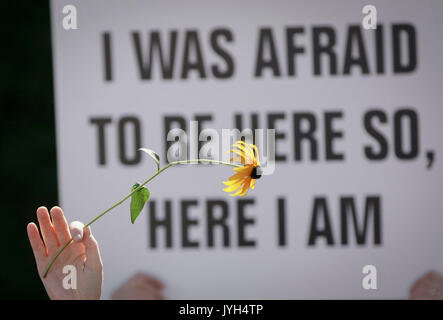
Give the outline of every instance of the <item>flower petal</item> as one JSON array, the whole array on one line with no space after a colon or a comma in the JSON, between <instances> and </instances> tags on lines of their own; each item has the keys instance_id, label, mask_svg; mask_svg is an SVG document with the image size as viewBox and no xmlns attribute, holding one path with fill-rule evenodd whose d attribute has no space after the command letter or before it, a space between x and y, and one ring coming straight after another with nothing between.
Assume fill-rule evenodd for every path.
<instances>
[{"instance_id":1,"label":"flower petal","mask_svg":"<svg viewBox=\"0 0 443 320\"><path fill-rule=\"evenodd\" d=\"M236 184L241 181L243 181L248 177L246 176L233 180L223 181L223 184L227 186L232 186L230 185Z\"/></svg>"},{"instance_id":2,"label":"flower petal","mask_svg":"<svg viewBox=\"0 0 443 320\"><path fill-rule=\"evenodd\" d=\"M248 174L242 171L240 171L229 178L228 181L235 180L242 178L244 178L248 176Z\"/></svg>"},{"instance_id":3,"label":"flower petal","mask_svg":"<svg viewBox=\"0 0 443 320\"><path fill-rule=\"evenodd\" d=\"M227 187L222 190L228 193L238 190L242 190L241 189L242 186L241 185L235 186L237 185L232 185L234 186Z\"/></svg>"},{"instance_id":4,"label":"flower petal","mask_svg":"<svg viewBox=\"0 0 443 320\"><path fill-rule=\"evenodd\" d=\"M242 158L240 157L231 157L229 161L230 162L238 162L243 163L242 160Z\"/></svg>"},{"instance_id":5,"label":"flower petal","mask_svg":"<svg viewBox=\"0 0 443 320\"><path fill-rule=\"evenodd\" d=\"M245 160L248 160L248 163L250 163L250 159L248 158L246 158L245 153L238 150L233 149L229 151L231 152L229 153L233 153L236 154L241 157L242 161L241 161L244 165L247 161Z\"/></svg>"},{"instance_id":6,"label":"flower petal","mask_svg":"<svg viewBox=\"0 0 443 320\"><path fill-rule=\"evenodd\" d=\"M234 144L233 147L236 147L240 149L241 150L241 155L245 157L246 161L244 162L247 164L253 164L254 162L254 155L251 148L238 144ZM237 152L240 152L240 151L237 150Z\"/></svg>"},{"instance_id":7,"label":"flower petal","mask_svg":"<svg viewBox=\"0 0 443 320\"><path fill-rule=\"evenodd\" d=\"M227 192L230 192L235 190L239 188L245 183L246 179L241 179L243 180L238 180L233 183L225 188L223 190Z\"/></svg>"},{"instance_id":8,"label":"flower petal","mask_svg":"<svg viewBox=\"0 0 443 320\"><path fill-rule=\"evenodd\" d=\"M247 178L245 183L242 188L237 191L237 192L231 195L232 196L237 196L235 195L244 196L247 194L249 187L249 183L250 185L251 178Z\"/></svg>"},{"instance_id":9,"label":"flower petal","mask_svg":"<svg viewBox=\"0 0 443 320\"><path fill-rule=\"evenodd\" d=\"M251 145L254 150L255 155L254 158L255 162L254 160L254 165L259 166L260 166L259 155L258 148L253 144Z\"/></svg>"},{"instance_id":10,"label":"flower petal","mask_svg":"<svg viewBox=\"0 0 443 320\"><path fill-rule=\"evenodd\" d=\"M233 145L233 148L228 152L235 154L230 158L230 162L234 161L243 163L245 165L234 168L235 174L231 176L228 180L223 182L227 187L222 190L229 192L236 191L233 193L229 196L243 196L247 195L249 189L255 189L255 179L252 178L251 175L254 168L260 165L259 158L258 148L253 144L248 144L241 140L237 140Z\"/></svg>"}]
</instances>

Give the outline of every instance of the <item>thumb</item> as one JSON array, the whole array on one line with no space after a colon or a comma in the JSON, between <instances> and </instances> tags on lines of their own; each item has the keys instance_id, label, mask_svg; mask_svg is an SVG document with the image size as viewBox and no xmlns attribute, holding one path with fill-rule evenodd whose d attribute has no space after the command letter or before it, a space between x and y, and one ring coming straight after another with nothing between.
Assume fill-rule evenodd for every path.
<instances>
[{"instance_id":1,"label":"thumb","mask_svg":"<svg viewBox=\"0 0 443 320\"><path fill-rule=\"evenodd\" d=\"M96 241L91 232L91 229L89 225L88 227L84 229L83 242L84 245L86 249L87 260L86 261L86 265L92 268L101 268L102 266L102 262L98 245L97 241Z\"/></svg>"},{"instance_id":2,"label":"thumb","mask_svg":"<svg viewBox=\"0 0 443 320\"><path fill-rule=\"evenodd\" d=\"M84 234L83 227L84 229L84 224L79 221L72 221L69 226L72 239L76 242L80 242L83 238L83 232Z\"/></svg>"}]
</instances>

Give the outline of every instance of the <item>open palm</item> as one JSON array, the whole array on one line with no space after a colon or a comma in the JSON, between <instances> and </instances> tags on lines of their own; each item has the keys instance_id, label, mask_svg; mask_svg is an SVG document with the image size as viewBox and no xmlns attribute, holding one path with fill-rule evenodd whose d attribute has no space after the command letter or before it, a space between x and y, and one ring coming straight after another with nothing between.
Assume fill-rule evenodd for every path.
<instances>
[{"instance_id":1,"label":"open palm","mask_svg":"<svg viewBox=\"0 0 443 320\"><path fill-rule=\"evenodd\" d=\"M52 208L50 216L46 207L41 207L37 209L37 216L43 240L35 223L28 224L27 229L28 235L33 251L37 266L38 272L48 294L51 299L99 299L101 294L102 278L103 278L101 257L97 243L91 233L90 226L84 229L83 237L70 242L70 243L55 261L46 277L43 277L44 272L52 259L61 247L71 240L71 233L61 208L57 207ZM74 266L76 271L72 271L72 267L68 267L64 270L65 266ZM69 282L71 287L66 288L66 282ZM69 274L69 281L63 282ZM76 277L72 276L76 273Z\"/></svg>"}]
</instances>

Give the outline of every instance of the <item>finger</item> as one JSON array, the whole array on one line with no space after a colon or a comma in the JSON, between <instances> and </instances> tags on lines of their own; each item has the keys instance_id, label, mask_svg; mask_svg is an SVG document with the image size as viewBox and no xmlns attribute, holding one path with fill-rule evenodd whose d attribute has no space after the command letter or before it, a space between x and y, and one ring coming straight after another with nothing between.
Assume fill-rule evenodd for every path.
<instances>
[{"instance_id":1,"label":"finger","mask_svg":"<svg viewBox=\"0 0 443 320\"><path fill-rule=\"evenodd\" d=\"M143 275L145 281L141 281L136 285L139 289L139 298L142 300L164 300L165 298L160 290L152 285L152 283L146 282L146 279L147 280L145 275Z\"/></svg>"},{"instance_id":2,"label":"finger","mask_svg":"<svg viewBox=\"0 0 443 320\"><path fill-rule=\"evenodd\" d=\"M430 271L426 276L426 277L430 282L435 283L443 283L443 279L437 272L433 271Z\"/></svg>"},{"instance_id":3,"label":"finger","mask_svg":"<svg viewBox=\"0 0 443 320\"><path fill-rule=\"evenodd\" d=\"M420 299L420 295L423 290L422 289L422 283L418 281L417 280L411 288L409 294L409 299L412 300Z\"/></svg>"},{"instance_id":4,"label":"finger","mask_svg":"<svg viewBox=\"0 0 443 320\"><path fill-rule=\"evenodd\" d=\"M52 220L53 225L55 229L57 237L63 244L65 243L71 239L71 235L68 226L67 222L60 207L55 206L51 209L50 213Z\"/></svg>"},{"instance_id":5,"label":"finger","mask_svg":"<svg viewBox=\"0 0 443 320\"><path fill-rule=\"evenodd\" d=\"M69 225L71 235L73 240L76 242L82 241L84 232L83 230L84 226L84 224L79 221L73 221L72 223L71 221L70 227Z\"/></svg>"},{"instance_id":6,"label":"finger","mask_svg":"<svg viewBox=\"0 0 443 320\"><path fill-rule=\"evenodd\" d=\"M157 289L162 289L164 288L164 284L159 280L152 276L146 274L142 272L137 272L133 277L137 283L139 283L146 284L146 285L154 287L157 291Z\"/></svg>"},{"instance_id":7,"label":"finger","mask_svg":"<svg viewBox=\"0 0 443 320\"><path fill-rule=\"evenodd\" d=\"M37 227L35 223L29 223L27 226L27 232L28 236L35 259L38 265L46 256L46 250L43 242L41 238Z\"/></svg>"},{"instance_id":8,"label":"finger","mask_svg":"<svg viewBox=\"0 0 443 320\"><path fill-rule=\"evenodd\" d=\"M165 300L165 298L163 294L159 292L157 292L153 294L154 300Z\"/></svg>"},{"instance_id":9,"label":"finger","mask_svg":"<svg viewBox=\"0 0 443 320\"><path fill-rule=\"evenodd\" d=\"M93 269L102 268L102 262L101 258L97 241L96 241L91 232L91 229L88 225L88 227L84 229L83 242L85 246L87 258L86 262L86 266L93 268Z\"/></svg>"},{"instance_id":10,"label":"finger","mask_svg":"<svg viewBox=\"0 0 443 320\"><path fill-rule=\"evenodd\" d=\"M430 272L424 275L416 281L410 290L410 294L409 298L412 299L432 299L432 294L430 294L429 289L434 286L433 285L435 278L436 274L434 272Z\"/></svg>"},{"instance_id":11,"label":"finger","mask_svg":"<svg viewBox=\"0 0 443 320\"><path fill-rule=\"evenodd\" d=\"M54 229L49 216L48 211L46 207L39 207L37 210L37 216L41 232L43 237L44 243L46 247L49 252L57 247L58 247L58 243Z\"/></svg>"},{"instance_id":12,"label":"finger","mask_svg":"<svg viewBox=\"0 0 443 320\"><path fill-rule=\"evenodd\" d=\"M147 280L151 285L157 289L163 289L165 287L164 283L157 279L157 278L150 276L146 275Z\"/></svg>"}]
</instances>

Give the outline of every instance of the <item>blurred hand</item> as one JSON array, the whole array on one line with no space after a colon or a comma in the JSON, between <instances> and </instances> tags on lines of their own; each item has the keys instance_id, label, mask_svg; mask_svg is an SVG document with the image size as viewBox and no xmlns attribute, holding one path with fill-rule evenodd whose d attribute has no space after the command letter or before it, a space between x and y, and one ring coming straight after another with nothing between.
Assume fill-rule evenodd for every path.
<instances>
[{"instance_id":1,"label":"blurred hand","mask_svg":"<svg viewBox=\"0 0 443 320\"><path fill-rule=\"evenodd\" d=\"M115 291L113 293L111 297L114 300L161 300L165 299L162 292L164 288L164 284L155 278L141 273L137 273L130 278L124 283Z\"/></svg>"},{"instance_id":2,"label":"blurred hand","mask_svg":"<svg viewBox=\"0 0 443 320\"><path fill-rule=\"evenodd\" d=\"M37 265L38 272L50 299L64 299L69 300L92 299L99 299L101 294L102 282L103 275L102 270L103 268L98 245L91 233L90 227L83 230L83 224L79 222L73 222L70 229L60 207L52 207L50 216L46 207L41 207L37 209L37 216L43 240L43 242L38 229L35 223L29 223L27 227L27 232ZM63 279L68 276L68 273L63 273L63 268L68 265L75 266L77 278L76 289L65 289L63 286ZM45 279L43 275L52 258L56 255L59 249L71 239L71 234L74 241L69 244L56 260Z\"/></svg>"},{"instance_id":3,"label":"blurred hand","mask_svg":"<svg viewBox=\"0 0 443 320\"><path fill-rule=\"evenodd\" d=\"M410 295L409 299L416 300L443 300L443 278L438 274L434 272L429 272L415 282L413 286L410 291Z\"/></svg>"}]
</instances>

